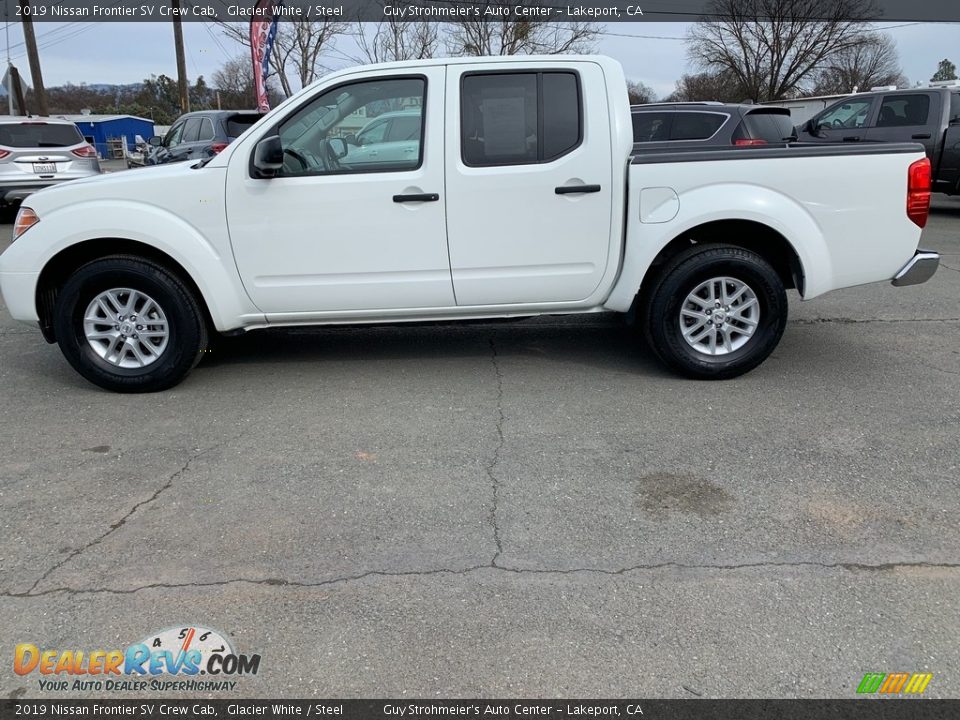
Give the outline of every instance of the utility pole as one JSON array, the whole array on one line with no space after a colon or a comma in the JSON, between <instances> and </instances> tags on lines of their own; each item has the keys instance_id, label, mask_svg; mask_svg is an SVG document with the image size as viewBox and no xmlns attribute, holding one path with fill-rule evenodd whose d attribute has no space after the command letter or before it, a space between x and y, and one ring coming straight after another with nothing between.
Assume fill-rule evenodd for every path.
<instances>
[{"instance_id":1,"label":"utility pole","mask_svg":"<svg viewBox=\"0 0 960 720\"><path fill-rule=\"evenodd\" d=\"M172 17L174 33L177 66L178 86L180 98L181 112L186 113L190 111L189 88L186 69L181 21L180 16L180 0L171 0L171 6L173 10Z\"/></svg>"},{"instance_id":2,"label":"utility pole","mask_svg":"<svg viewBox=\"0 0 960 720\"><path fill-rule=\"evenodd\" d=\"M33 26L29 0L18 0L22 13L22 22L25 45L27 51L31 76L38 114L42 116L49 115L36 41Z\"/></svg>"},{"instance_id":3,"label":"utility pole","mask_svg":"<svg viewBox=\"0 0 960 720\"><path fill-rule=\"evenodd\" d=\"M13 101L13 87L12 64L10 56L9 17L9 0L4 0L5 27L6 41L7 77L8 109L8 114L13 117L13 110L14 106Z\"/></svg>"}]
</instances>

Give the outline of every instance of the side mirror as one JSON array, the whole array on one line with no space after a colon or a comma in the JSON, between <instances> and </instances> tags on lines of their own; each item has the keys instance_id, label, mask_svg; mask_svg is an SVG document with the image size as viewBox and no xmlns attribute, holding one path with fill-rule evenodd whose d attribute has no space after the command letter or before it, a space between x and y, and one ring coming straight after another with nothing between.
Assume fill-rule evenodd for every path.
<instances>
[{"instance_id":1,"label":"side mirror","mask_svg":"<svg viewBox=\"0 0 960 720\"><path fill-rule=\"evenodd\" d=\"M343 138L348 145L358 145L358 140L355 134L349 133Z\"/></svg>"},{"instance_id":2,"label":"side mirror","mask_svg":"<svg viewBox=\"0 0 960 720\"><path fill-rule=\"evenodd\" d=\"M342 136L328 139L328 146L337 159L341 159L347 155L348 149L347 142Z\"/></svg>"},{"instance_id":3,"label":"side mirror","mask_svg":"<svg viewBox=\"0 0 960 720\"><path fill-rule=\"evenodd\" d=\"M162 145L163 139L161 136L156 135L149 138L147 142L150 146L158 147Z\"/></svg>"},{"instance_id":4,"label":"side mirror","mask_svg":"<svg viewBox=\"0 0 960 720\"><path fill-rule=\"evenodd\" d=\"M259 176L265 178L274 177L283 165L284 154L280 138L276 135L265 138L258 142L255 148L253 164L257 171Z\"/></svg>"}]
</instances>

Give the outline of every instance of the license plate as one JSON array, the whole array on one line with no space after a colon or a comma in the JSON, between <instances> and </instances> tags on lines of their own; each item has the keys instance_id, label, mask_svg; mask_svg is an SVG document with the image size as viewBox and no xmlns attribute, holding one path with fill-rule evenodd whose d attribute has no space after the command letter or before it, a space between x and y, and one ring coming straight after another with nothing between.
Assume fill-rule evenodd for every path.
<instances>
[{"instance_id":1,"label":"license plate","mask_svg":"<svg viewBox=\"0 0 960 720\"><path fill-rule=\"evenodd\" d=\"M33 172L37 174L52 174L56 172L56 163L33 163Z\"/></svg>"}]
</instances>

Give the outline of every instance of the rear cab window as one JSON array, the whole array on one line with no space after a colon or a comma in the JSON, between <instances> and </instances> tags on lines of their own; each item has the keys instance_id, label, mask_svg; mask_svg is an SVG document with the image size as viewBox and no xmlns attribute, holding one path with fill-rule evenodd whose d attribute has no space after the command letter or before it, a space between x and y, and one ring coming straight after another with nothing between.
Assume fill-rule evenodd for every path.
<instances>
[{"instance_id":1,"label":"rear cab window","mask_svg":"<svg viewBox=\"0 0 960 720\"><path fill-rule=\"evenodd\" d=\"M67 147L83 143L83 138L78 129L73 125L44 123L40 122L32 123L18 123L0 124L0 144L7 147L22 148Z\"/></svg>"},{"instance_id":2,"label":"rear cab window","mask_svg":"<svg viewBox=\"0 0 960 720\"><path fill-rule=\"evenodd\" d=\"M928 121L930 108L930 95L919 93L917 94L901 94L885 96L882 100L876 124L877 127L892 127L925 125Z\"/></svg>"},{"instance_id":3,"label":"rear cab window","mask_svg":"<svg viewBox=\"0 0 960 720\"><path fill-rule=\"evenodd\" d=\"M499 73L473 73L464 75L461 81L461 156L464 164L473 167L544 163L553 161L573 151L583 142L582 98L578 73L571 71L523 71Z\"/></svg>"}]
</instances>

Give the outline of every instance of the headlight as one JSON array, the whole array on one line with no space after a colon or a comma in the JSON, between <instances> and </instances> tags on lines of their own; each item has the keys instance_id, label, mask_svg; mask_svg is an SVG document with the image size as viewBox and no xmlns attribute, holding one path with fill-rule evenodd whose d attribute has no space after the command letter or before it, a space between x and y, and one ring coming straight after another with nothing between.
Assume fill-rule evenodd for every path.
<instances>
[{"instance_id":1,"label":"headlight","mask_svg":"<svg viewBox=\"0 0 960 720\"><path fill-rule=\"evenodd\" d=\"M21 206L15 220L12 239L14 241L17 239L31 227L39 222L39 218L33 209Z\"/></svg>"}]
</instances>

